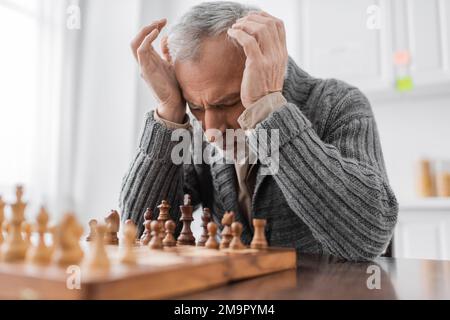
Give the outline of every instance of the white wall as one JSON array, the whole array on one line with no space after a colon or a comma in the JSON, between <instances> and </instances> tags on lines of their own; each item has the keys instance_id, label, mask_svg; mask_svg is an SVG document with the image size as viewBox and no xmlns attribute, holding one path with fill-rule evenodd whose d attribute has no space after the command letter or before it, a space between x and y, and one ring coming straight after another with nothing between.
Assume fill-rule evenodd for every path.
<instances>
[{"instance_id":1,"label":"white wall","mask_svg":"<svg viewBox=\"0 0 450 320\"><path fill-rule=\"evenodd\" d=\"M417 198L416 191L416 170L415 166L418 160L423 157L450 159L450 96L395 99L388 101L373 101L372 105L377 121L390 182L400 202Z\"/></svg>"},{"instance_id":2,"label":"white wall","mask_svg":"<svg viewBox=\"0 0 450 320\"><path fill-rule=\"evenodd\" d=\"M138 72L129 45L137 30L139 22L140 1L104 0L86 1L87 6L82 17L82 25L83 39L80 50L82 65L79 89L79 104L76 116L77 130L74 153L76 158L73 176L73 188L72 193L75 208L82 220L97 217L104 217L110 209L117 208L121 182L135 148L136 137L134 133L135 121Z\"/></svg>"}]
</instances>

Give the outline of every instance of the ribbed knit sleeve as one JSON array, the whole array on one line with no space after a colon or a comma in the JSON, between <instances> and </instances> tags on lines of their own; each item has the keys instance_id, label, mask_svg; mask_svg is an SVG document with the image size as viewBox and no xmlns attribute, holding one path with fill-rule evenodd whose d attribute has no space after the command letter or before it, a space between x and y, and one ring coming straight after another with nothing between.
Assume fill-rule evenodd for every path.
<instances>
[{"instance_id":1,"label":"ribbed knit sleeve","mask_svg":"<svg viewBox=\"0 0 450 320\"><path fill-rule=\"evenodd\" d=\"M280 145L279 154L279 168L274 178L286 199L289 206L311 230L314 236L320 243L326 253L352 260L361 260L372 259L383 252L392 236L397 217L398 207L396 199L389 185L385 171L376 124L371 112L361 112L334 119L335 126L321 139L312 127L310 122L296 105L288 103L279 110L274 112L256 127L252 141L257 141L259 133L258 129L278 129ZM356 89L351 94L347 94L340 102L340 109L370 110L367 100ZM256 151L255 144L250 145Z\"/></svg>"},{"instance_id":2,"label":"ribbed knit sleeve","mask_svg":"<svg viewBox=\"0 0 450 320\"><path fill-rule=\"evenodd\" d=\"M149 112L146 116L137 151L126 174L123 179L119 200L119 206L122 212L122 220L131 219L137 224L140 235L143 230L143 214L146 208L152 208L154 213L154 219L159 213L157 207L162 200L166 200L171 204L170 214L173 220L179 221L179 206L182 202L184 192L189 192L186 187L189 178L184 175L183 165L175 165L171 159L171 153L173 148L179 141L171 141L172 131L154 119L153 112Z\"/></svg>"}]
</instances>

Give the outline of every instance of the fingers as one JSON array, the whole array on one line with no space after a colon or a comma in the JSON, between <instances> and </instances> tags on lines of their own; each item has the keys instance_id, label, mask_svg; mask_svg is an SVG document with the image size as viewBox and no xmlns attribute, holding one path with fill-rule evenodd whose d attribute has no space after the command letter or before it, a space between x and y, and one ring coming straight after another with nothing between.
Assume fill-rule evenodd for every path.
<instances>
[{"instance_id":1,"label":"fingers","mask_svg":"<svg viewBox=\"0 0 450 320\"><path fill-rule=\"evenodd\" d=\"M152 31L146 36L137 50L137 56L138 58L147 52L153 50L152 43L157 37L159 33L159 29L155 29Z\"/></svg>"},{"instance_id":2,"label":"fingers","mask_svg":"<svg viewBox=\"0 0 450 320\"><path fill-rule=\"evenodd\" d=\"M264 52L266 47L269 47L271 43L278 42L278 34L276 29L271 29L267 27L267 25L262 23L248 20L235 23L232 27L234 29L239 29L244 31L252 36L256 38L261 47L262 51ZM270 43L266 43L269 41Z\"/></svg>"},{"instance_id":3,"label":"fingers","mask_svg":"<svg viewBox=\"0 0 450 320\"><path fill-rule=\"evenodd\" d=\"M261 58L262 54L261 50L257 41L254 37L242 30L236 29L228 29L227 34L232 38L236 40L242 47L246 56L251 59L257 60Z\"/></svg>"},{"instance_id":4,"label":"fingers","mask_svg":"<svg viewBox=\"0 0 450 320\"><path fill-rule=\"evenodd\" d=\"M278 35L280 41L285 44L286 42L286 34L284 25L283 21L263 11L253 11L255 12L251 12L246 16L242 18L237 20L237 22L249 21L253 21L256 22L270 26L272 26L272 28L276 28Z\"/></svg>"},{"instance_id":5,"label":"fingers","mask_svg":"<svg viewBox=\"0 0 450 320\"><path fill-rule=\"evenodd\" d=\"M162 20L155 21L149 25L144 27L140 31L132 41L130 45L134 56L137 60L137 50L141 45L147 35L156 29L160 32L167 22L167 19L160 19Z\"/></svg>"}]
</instances>

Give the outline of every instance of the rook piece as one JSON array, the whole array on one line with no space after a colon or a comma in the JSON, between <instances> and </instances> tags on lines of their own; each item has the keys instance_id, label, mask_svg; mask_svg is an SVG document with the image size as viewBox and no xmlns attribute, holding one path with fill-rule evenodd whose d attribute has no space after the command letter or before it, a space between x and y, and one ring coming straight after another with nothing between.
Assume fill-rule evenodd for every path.
<instances>
[{"instance_id":1,"label":"rook piece","mask_svg":"<svg viewBox=\"0 0 450 320\"><path fill-rule=\"evenodd\" d=\"M245 248L245 247L241 241L241 237L242 231L243 228L241 223L239 222L233 222L231 226L231 230L233 238L232 239L230 243L230 249L235 250L241 250Z\"/></svg>"},{"instance_id":2,"label":"rook piece","mask_svg":"<svg viewBox=\"0 0 450 320\"><path fill-rule=\"evenodd\" d=\"M102 224L98 224L96 228L96 233L97 235L94 240L94 246L90 247L89 255L87 263L88 267L92 269L109 269L109 259L106 251L105 244L105 238L106 240L105 234L107 231L107 227Z\"/></svg>"},{"instance_id":3,"label":"rook piece","mask_svg":"<svg viewBox=\"0 0 450 320\"><path fill-rule=\"evenodd\" d=\"M156 221L152 221L151 224L151 233L152 237L150 241L149 246L152 249L162 249L163 247L162 240L160 236L161 229L161 225L160 222Z\"/></svg>"},{"instance_id":4,"label":"rook piece","mask_svg":"<svg viewBox=\"0 0 450 320\"><path fill-rule=\"evenodd\" d=\"M228 211L224 213L224 214L221 222L223 226L223 231L222 229L221 236L222 238L220 244L220 249L223 249L228 248L230 243L232 239L231 228L231 224L233 223L234 219L234 212L232 211Z\"/></svg>"},{"instance_id":5,"label":"rook piece","mask_svg":"<svg viewBox=\"0 0 450 320\"><path fill-rule=\"evenodd\" d=\"M24 212L25 212L26 204L22 199L23 195L23 187L19 185L16 188L16 202L11 205L12 214L7 224L7 229L8 235L5 244L4 243L3 259L8 262L24 260L26 255L27 245L26 241L23 239L21 227L25 219Z\"/></svg>"},{"instance_id":6,"label":"rook piece","mask_svg":"<svg viewBox=\"0 0 450 320\"><path fill-rule=\"evenodd\" d=\"M202 229L202 233L200 238L198 242L197 241L197 246L205 246L205 244L208 239L208 233L207 226L211 219L210 209L208 208L204 208L203 211L203 213L201 217L202 223L201 225Z\"/></svg>"},{"instance_id":7,"label":"rook piece","mask_svg":"<svg viewBox=\"0 0 450 320\"><path fill-rule=\"evenodd\" d=\"M89 228L90 230L88 236L86 237L86 241L91 241L95 240L96 234L96 228L98 224L97 220L95 219L90 219L88 225L89 223Z\"/></svg>"},{"instance_id":8,"label":"rook piece","mask_svg":"<svg viewBox=\"0 0 450 320\"><path fill-rule=\"evenodd\" d=\"M52 248L46 245L45 240L45 234L48 230L47 223L48 225L49 216L44 206L42 206L36 218L36 230L39 236L37 245L32 247L29 253L29 259L31 263L38 264L48 264L51 259Z\"/></svg>"},{"instance_id":9,"label":"rook piece","mask_svg":"<svg viewBox=\"0 0 450 320\"><path fill-rule=\"evenodd\" d=\"M180 205L181 216L180 221L182 221L183 225L181 233L177 241L177 245L195 245L195 239L191 230L190 226L193 220L193 208L191 204L191 197L187 193L184 197L184 205Z\"/></svg>"},{"instance_id":10,"label":"rook piece","mask_svg":"<svg viewBox=\"0 0 450 320\"><path fill-rule=\"evenodd\" d=\"M217 249L219 248L219 244L216 239L217 231L217 225L213 222L209 222L207 226L208 234L209 235L208 239L205 244L205 247L211 249Z\"/></svg>"},{"instance_id":11,"label":"rook piece","mask_svg":"<svg viewBox=\"0 0 450 320\"><path fill-rule=\"evenodd\" d=\"M119 230L120 226L120 217L119 213L115 210L111 210L110 214L105 218L106 228L106 232L105 236L106 244L118 245L119 241L117 234Z\"/></svg>"},{"instance_id":12,"label":"rook piece","mask_svg":"<svg viewBox=\"0 0 450 320\"><path fill-rule=\"evenodd\" d=\"M265 235L265 230L266 220L264 219L253 219L254 232L254 236L251 243L251 248L256 249L264 249L268 247L267 241Z\"/></svg>"},{"instance_id":13,"label":"rook piece","mask_svg":"<svg viewBox=\"0 0 450 320\"><path fill-rule=\"evenodd\" d=\"M165 237L162 242L164 247L172 247L176 245L176 241L174 237L175 228L176 226L174 221L170 220L169 220L165 222L165 233L166 233Z\"/></svg>"},{"instance_id":14,"label":"rook piece","mask_svg":"<svg viewBox=\"0 0 450 320\"><path fill-rule=\"evenodd\" d=\"M84 255L79 243L81 237L83 233L83 229L81 225L77 222L75 214L71 213L66 213L63 217L59 225L53 230L54 234L55 256L55 261L61 266L65 266L75 264L79 264L82 259Z\"/></svg>"},{"instance_id":15,"label":"rook piece","mask_svg":"<svg viewBox=\"0 0 450 320\"><path fill-rule=\"evenodd\" d=\"M124 227L123 236L124 245L123 252L119 261L125 264L133 265L136 264L136 260L137 260L135 252L133 249L137 230L135 225L131 220L127 220ZM132 223L127 223L129 221Z\"/></svg>"},{"instance_id":16,"label":"rook piece","mask_svg":"<svg viewBox=\"0 0 450 320\"><path fill-rule=\"evenodd\" d=\"M152 210L149 208L147 208L144 214L144 220L143 224L144 226L144 230L140 238L140 241L141 245L147 245L149 242L151 238L151 230L150 226L152 219Z\"/></svg>"}]
</instances>

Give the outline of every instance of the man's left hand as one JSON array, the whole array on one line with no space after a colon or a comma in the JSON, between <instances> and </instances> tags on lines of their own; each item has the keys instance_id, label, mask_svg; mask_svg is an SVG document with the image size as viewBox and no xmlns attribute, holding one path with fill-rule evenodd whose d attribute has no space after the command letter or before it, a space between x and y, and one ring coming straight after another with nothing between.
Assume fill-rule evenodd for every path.
<instances>
[{"instance_id":1,"label":"man's left hand","mask_svg":"<svg viewBox=\"0 0 450 320\"><path fill-rule=\"evenodd\" d=\"M286 65L287 67L288 55L286 45L286 38L284 25L282 21L272 16L265 12L253 12L248 15L238 20L228 31L228 35L239 43L242 47L246 56L246 60L241 87L241 99L244 107L247 108L261 98L273 92L281 92L283 87Z\"/></svg>"}]
</instances>

